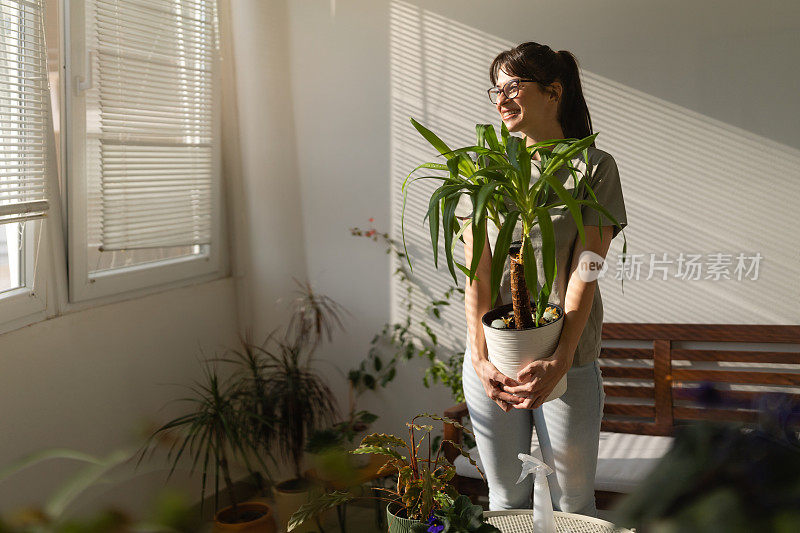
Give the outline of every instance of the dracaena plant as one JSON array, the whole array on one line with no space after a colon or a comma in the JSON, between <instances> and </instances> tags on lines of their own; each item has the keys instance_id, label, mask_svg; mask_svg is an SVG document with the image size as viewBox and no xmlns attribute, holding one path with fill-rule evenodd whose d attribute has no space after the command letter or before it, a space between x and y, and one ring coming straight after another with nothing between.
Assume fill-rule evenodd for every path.
<instances>
[{"instance_id":1,"label":"dracaena plant","mask_svg":"<svg viewBox=\"0 0 800 533\"><path fill-rule=\"evenodd\" d=\"M351 452L355 454L373 454L386 457L386 461L377 473L397 472L397 483L392 489L375 488L379 493L374 498L396 504L405 509L406 517L424 522L432 516L435 511L449 508L459 496L451 482L455 474L455 467L442 455L443 447L449 445L456 449L483 475L474 459L458 444L443 438L435 448L432 444L431 435L434 426L416 423L420 417L453 424L468 433L472 433L455 420L427 413L418 415L406 424L409 429L409 439L405 440L394 435L374 433L363 438L360 446ZM302 506L289 520L289 531L311 518L326 510L356 498L364 498L351 491L337 491L325 494Z\"/></svg>"},{"instance_id":2,"label":"dracaena plant","mask_svg":"<svg viewBox=\"0 0 800 533\"><path fill-rule=\"evenodd\" d=\"M404 217L409 185L424 178L439 181L441 185L431 194L425 219L429 221L434 263L438 269L438 250L440 227L444 238L444 250L449 271L457 285L456 266L471 280L477 279L476 273L486 240L487 220L499 228L491 264L490 286L492 303L496 300L506 259L511 251L511 278L513 302L516 329L539 326L557 273L555 233L549 210L556 207L565 207L574 218L581 241L585 244L586 239L581 210L584 205L599 212L617 227L619 222L597 200L585 171L580 171L574 160L582 156L588 169L588 149L597 137L597 133L582 139L553 139L526 146L524 139L511 135L503 122L500 139L490 124L476 124L477 144L452 150L436 135L412 118L411 122L420 134L446 159L446 163L428 162L417 166L403 182L402 240L405 248ZM453 259L454 243L470 225L473 236L473 252L471 265L461 265ZM537 224L541 231L542 244L540 252L544 271L545 283L537 293L538 273L530 232ZM473 210L470 218L460 225L454 214L462 195L471 199ZM555 176L562 168L569 169L573 182L572 192ZM522 241L518 248L511 249L514 229L519 223L522 227ZM445 175L412 176L420 169L444 171ZM529 287L534 292L535 320L527 296ZM531 161L537 152L541 160ZM627 242L625 238L623 259L627 250Z\"/></svg>"}]
</instances>

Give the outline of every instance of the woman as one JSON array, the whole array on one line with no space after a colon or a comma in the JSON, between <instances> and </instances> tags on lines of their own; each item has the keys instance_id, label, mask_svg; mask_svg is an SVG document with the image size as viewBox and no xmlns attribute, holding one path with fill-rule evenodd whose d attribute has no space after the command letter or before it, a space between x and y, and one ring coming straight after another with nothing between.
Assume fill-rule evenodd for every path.
<instances>
[{"instance_id":1,"label":"woman","mask_svg":"<svg viewBox=\"0 0 800 533\"><path fill-rule=\"evenodd\" d=\"M571 214L554 207L551 211L556 236L557 276L549 301L565 307L565 323L554 355L528 365L515 376L504 376L489 362L480 318L491 308L511 301L509 267L507 261L497 302L492 306L489 284L479 281L466 284L465 301L468 336L463 369L464 391L479 451L489 485L490 510L531 507L532 476L517 484L521 466L517 453L530 453L533 425L544 460L556 472L548 478L554 509L595 516L594 482L604 395L598 361L603 314L601 295L596 281L581 278L576 268L583 252L592 251L605 259L612 238L621 230L604 218L589 207L581 212L587 235L583 245ZM490 97L509 131L522 133L528 146L540 141L558 138L584 138L592 133L589 112L584 99L575 56L566 51L555 52L547 46L529 42L497 55L490 68ZM588 150L589 166L587 174L597 199L623 226L628 225L617 168L611 155L592 146ZM477 272L478 280L488 280L496 231L489 223L487 239ZM565 373L567 377L567 393L555 400L542 403ZM472 232L464 232L466 265L472 261ZM534 248L541 248L541 235L537 226L530 232ZM573 181L569 172L565 169L560 179L569 190ZM462 204L456 216L470 216L471 206ZM539 281L544 282L541 254L537 254ZM513 239L521 240L521 228L517 228ZM584 165L577 158L572 164Z\"/></svg>"}]
</instances>

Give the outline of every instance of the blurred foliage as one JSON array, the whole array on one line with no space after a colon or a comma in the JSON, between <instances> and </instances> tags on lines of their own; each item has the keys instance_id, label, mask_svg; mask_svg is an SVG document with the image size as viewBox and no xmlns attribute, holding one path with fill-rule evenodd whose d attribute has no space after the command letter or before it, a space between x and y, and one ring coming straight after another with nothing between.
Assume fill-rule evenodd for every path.
<instances>
[{"instance_id":1,"label":"blurred foliage","mask_svg":"<svg viewBox=\"0 0 800 533\"><path fill-rule=\"evenodd\" d=\"M639 532L674 533L721 531L728 533L773 532L800 532L800 438L790 427L800 421L798 402L789 395L766 395L759 398L759 422L757 428L748 428L744 424L704 421L677 427L673 446L643 483L614 509L614 522L635 527ZM711 390L708 384L700 388L698 398L711 402L715 408L741 406L733 400L726 400L724 392Z\"/></svg>"},{"instance_id":2,"label":"blurred foliage","mask_svg":"<svg viewBox=\"0 0 800 533\"><path fill-rule=\"evenodd\" d=\"M76 501L88 490L97 485L114 481L110 476L112 470L130 461L135 456L135 451L126 449L117 450L104 457L100 457L69 449L47 449L27 455L0 469L0 482L22 470L52 459L64 459L81 462L84 466L52 491L50 496L41 504L25 507L0 517L0 533L119 533L148 532L197 533L201 525L195 513L191 512L190 506L185 495L174 491L163 490L155 499L148 517L143 521L114 508L101 509L88 516L74 517L69 515Z\"/></svg>"}]
</instances>

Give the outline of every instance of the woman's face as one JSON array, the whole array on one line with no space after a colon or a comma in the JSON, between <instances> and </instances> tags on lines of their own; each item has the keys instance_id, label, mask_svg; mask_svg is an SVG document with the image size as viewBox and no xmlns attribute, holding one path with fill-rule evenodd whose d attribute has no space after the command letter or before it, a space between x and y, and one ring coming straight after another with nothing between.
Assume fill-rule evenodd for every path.
<instances>
[{"instance_id":1,"label":"woman's face","mask_svg":"<svg viewBox=\"0 0 800 533\"><path fill-rule=\"evenodd\" d=\"M503 92L499 94L496 105L498 111L508 130L512 132L521 132L535 138L541 135L536 132L548 132L558 125L558 101L561 91L561 85L557 82L551 85L552 91L543 91L537 82L524 82L519 84L517 96L512 99L507 98ZM496 82L498 88L502 88L508 82L514 80L525 79L518 76L512 76L500 69Z\"/></svg>"}]
</instances>

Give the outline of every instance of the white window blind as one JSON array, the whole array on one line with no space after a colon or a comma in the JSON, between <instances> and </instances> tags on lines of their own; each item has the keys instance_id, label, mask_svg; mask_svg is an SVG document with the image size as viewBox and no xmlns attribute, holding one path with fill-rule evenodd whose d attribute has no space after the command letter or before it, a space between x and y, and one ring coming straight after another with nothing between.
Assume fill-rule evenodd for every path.
<instances>
[{"instance_id":1,"label":"white window blind","mask_svg":"<svg viewBox=\"0 0 800 533\"><path fill-rule=\"evenodd\" d=\"M47 163L46 128L48 124L48 92L43 20L43 8L41 0L0 0L0 147L0 224L25 221L44 217L48 209L46 185Z\"/></svg>"},{"instance_id":2,"label":"white window blind","mask_svg":"<svg viewBox=\"0 0 800 533\"><path fill-rule=\"evenodd\" d=\"M91 0L87 5L87 58L90 70L77 89L86 91L87 124L86 171L89 179L99 182L96 195L88 197L90 235L95 235L101 251L172 247L210 244L212 232L213 156L213 74L217 45L215 0Z\"/></svg>"}]
</instances>

